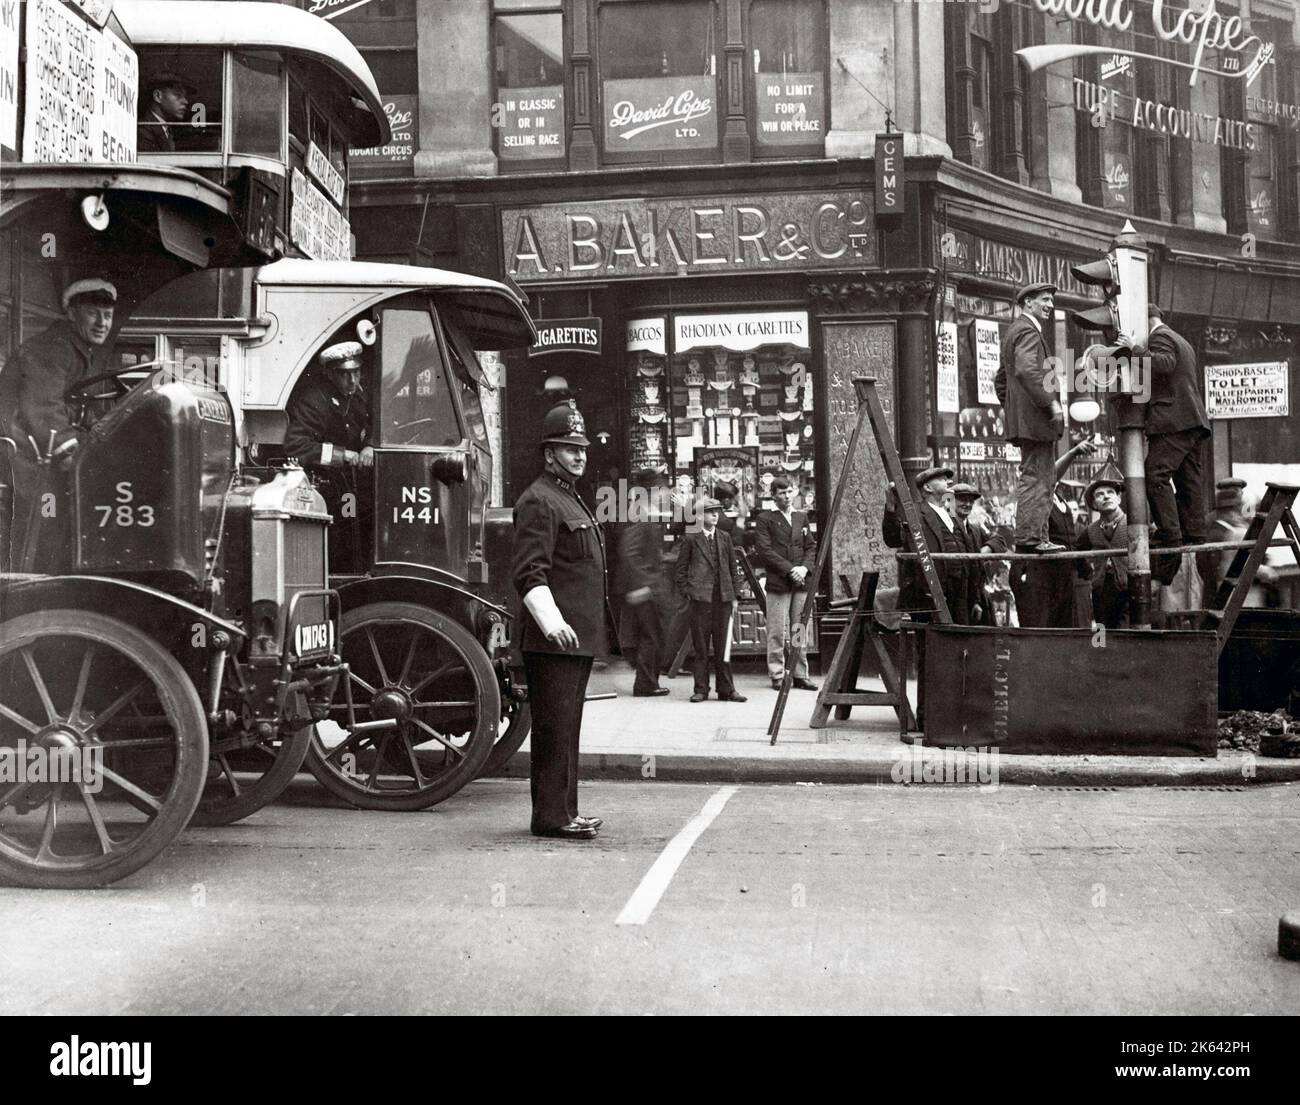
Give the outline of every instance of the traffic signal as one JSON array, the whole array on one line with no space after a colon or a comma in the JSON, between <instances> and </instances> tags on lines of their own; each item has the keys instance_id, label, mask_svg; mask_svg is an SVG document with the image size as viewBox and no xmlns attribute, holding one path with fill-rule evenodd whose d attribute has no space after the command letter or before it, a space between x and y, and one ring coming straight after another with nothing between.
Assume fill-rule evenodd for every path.
<instances>
[{"instance_id":1,"label":"traffic signal","mask_svg":"<svg viewBox=\"0 0 1300 1105\"><path fill-rule=\"evenodd\" d=\"M1102 287L1105 301L1098 306L1072 313L1078 324L1088 329L1105 331L1107 340L1114 343L1114 348L1144 348L1148 335L1148 274L1146 244L1137 233L1130 222L1126 222L1121 234L1112 242L1110 250L1103 259L1071 267L1070 272L1083 284ZM1130 340L1124 343L1117 337L1122 333Z\"/></svg>"}]
</instances>

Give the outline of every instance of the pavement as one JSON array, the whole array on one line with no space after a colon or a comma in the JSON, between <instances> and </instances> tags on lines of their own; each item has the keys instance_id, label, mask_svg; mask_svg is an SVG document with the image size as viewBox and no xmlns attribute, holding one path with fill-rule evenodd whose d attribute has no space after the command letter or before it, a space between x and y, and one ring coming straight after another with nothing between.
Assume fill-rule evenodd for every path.
<instances>
[{"instance_id":1,"label":"pavement","mask_svg":"<svg viewBox=\"0 0 1300 1105\"><path fill-rule=\"evenodd\" d=\"M1023 1014L1294 1015L1300 966L1277 953L1278 917L1300 905L1295 875L1300 817L1294 786L1198 789L719 785L654 781L580 783L580 810L606 819L598 840L570 843L531 837L527 782L488 778L428 811L394 814L340 808L314 781L302 780L277 802L234 826L188 830L151 865L101 892L0 889L0 910L12 919L0 941L0 1015L351 1014ZM1119 1040L1173 1037L1115 1029L1105 1046L1068 1032L1042 1053L1073 1075L1081 1058L1120 1063ZM965 1033L959 1040L926 1039L931 1051L949 1056L967 1077L979 1077L980 1050ZM348 1030L330 1055L357 1069L379 1055ZM1233 1039L1253 1030L1244 1024L1189 1027L1191 1038ZM1019 1035L1008 1034L1006 1078L1022 1073ZM1262 1056L1189 1056L1186 1062L1257 1063ZM20 1057L8 1048L6 1075ZM905 1050L883 1056L905 1065Z\"/></svg>"},{"instance_id":2,"label":"pavement","mask_svg":"<svg viewBox=\"0 0 1300 1105\"><path fill-rule=\"evenodd\" d=\"M705 782L797 782L852 783L916 782L991 783L1018 785L1148 786L1213 786L1300 781L1300 760L1267 758L1236 750L1220 750L1217 757L1085 755L1019 755L934 748L901 742L896 715L889 707L854 707L849 719L814 730L809 725L817 694L791 689L777 744L771 746L767 731L777 697L765 673L736 672L737 690L749 699L744 703L722 702L711 696L705 703L689 703L693 683L688 675L660 680L672 693L655 699L632 696L633 669L617 659L592 675L588 695L615 692L616 700L587 702L581 738L580 772L583 779L658 779ZM509 777L528 776L527 742L504 772ZM909 700L916 703L915 681L909 684Z\"/></svg>"}]
</instances>

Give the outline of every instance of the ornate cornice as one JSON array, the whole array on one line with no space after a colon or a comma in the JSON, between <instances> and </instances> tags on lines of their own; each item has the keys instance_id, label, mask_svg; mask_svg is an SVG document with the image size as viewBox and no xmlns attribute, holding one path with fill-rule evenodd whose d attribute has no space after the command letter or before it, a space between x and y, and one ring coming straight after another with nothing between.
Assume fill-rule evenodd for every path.
<instances>
[{"instance_id":1,"label":"ornate cornice","mask_svg":"<svg viewBox=\"0 0 1300 1105\"><path fill-rule=\"evenodd\" d=\"M813 282L808 285L808 296L817 315L846 315L914 313L927 313L938 284L935 278L926 272L906 275L885 274L873 279L844 279Z\"/></svg>"}]
</instances>

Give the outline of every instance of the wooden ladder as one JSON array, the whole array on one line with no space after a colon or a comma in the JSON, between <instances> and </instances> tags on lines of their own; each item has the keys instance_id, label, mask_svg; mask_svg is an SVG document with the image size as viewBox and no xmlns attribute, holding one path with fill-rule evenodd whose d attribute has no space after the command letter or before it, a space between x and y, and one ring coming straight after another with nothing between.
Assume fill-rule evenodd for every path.
<instances>
[{"instance_id":1,"label":"wooden ladder","mask_svg":"<svg viewBox=\"0 0 1300 1105\"><path fill-rule=\"evenodd\" d=\"M951 624L951 617L924 534L919 512L910 490L873 377L855 376L852 381L859 401L859 409L824 528L818 534L818 558L800 618L803 633L807 634L818 582L822 579L830 551L832 534L864 423L869 420L885 470L895 490L898 506L906 524L904 539L910 552L915 553L935 609L934 620L942 624ZM911 714L905 695L905 669L898 676L897 686L882 693L891 697L901 695L902 703L884 702L879 691L855 690L861 651L857 663L850 664L858 633L849 633L851 627L866 628L866 618L859 622L856 611L839 643L831 670L838 674L827 680L819 694L813 717L826 716L822 710L824 697L833 695L839 700L829 704L845 709L854 705L893 705ZM792 678L792 660L787 654L783 681L768 729L771 744L776 744ZM862 606L866 586L860 588L858 608Z\"/></svg>"},{"instance_id":2,"label":"wooden ladder","mask_svg":"<svg viewBox=\"0 0 1300 1105\"><path fill-rule=\"evenodd\" d=\"M879 572L864 572L853 611L841 637L814 708L810 728L823 728L833 707L837 720L846 720L855 705L892 707L898 716L901 736L916 729L915 718L906 694L907 632L899 632L899 661L896 665L879 627L874 610L874 600L879 578ZM856 684L868 642L874 651L885 690L860 690Z\"/></svg>"},{"instance_id":3,"label":"wooden ladder","mask_svg":"<svg viewBox=\"0 0 1300 1105\"><path fill-rule=\"evenodd\" d=\"M1253 544L1237 550L1212 601L1207 607L1200 628L1213 630L1217 637L1217 649L1220 654L1233 630L1238 615L1246 599L1259 567L1264 561L1276 530L1280 524L1300 564L1300 529L1291 508L1300 490L1300 486L1270 482L1242 539Z\"/></svg>"}]
</instances>

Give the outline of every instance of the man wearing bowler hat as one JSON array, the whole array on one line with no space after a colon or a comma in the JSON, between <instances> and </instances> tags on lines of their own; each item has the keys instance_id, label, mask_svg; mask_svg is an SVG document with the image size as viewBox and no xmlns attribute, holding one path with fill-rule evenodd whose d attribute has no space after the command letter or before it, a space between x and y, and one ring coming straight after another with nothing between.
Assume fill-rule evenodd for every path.
<instances>
[{"instance_id":1,"label":"man wearing bowler hat","mask_svg":"<svg viewBox=\"0 0 1300 1105\"><path fill-rule=\"evenodd\" d=\"M914 482L921 495L919 514L928 550L932 553L962 553L968 551L955 522L943 503L952 488L954 470L944 465L923 470ZM971 616L968 589L966 561L936 560L933 563L954 624L969 624ZM911 612L914 621L929 621L933 607L920 565L915 559L899 563L899 609ZM891 486L882 523L882 537L889 547L897 549L905 548L904 533L905 521L900 517L896 495Z\"/></svg>"},{"instance_id":2,"label":"man wearing bowler hat","mask_svg":"<svg viewBox=\"0 0 1300 1105\"><path fill-rule=\"evenodd\" d=\"M995 379L995 390L1005 412L1006 438L1020 449L1021 457L1016 498L1016 520L1014 541L1018 552L1060 552L1065 547L1049 539L1048 524L1054 483L1055 445L1064 430L1064 415L1053 380L1045 334L1053 316L1055 286L1049 283L1032 283L1019 289L1015 298L1022 311L1008 329L1001 346L1001 363Z\"/></svg>"},{"instance_id":3,"label":"man wearing bowler hat","mask_svg":"<svg viewBox=\"0 0 1300 1105\"><path fill-rule=\"evenodd\" d=\"M520 613L521 645L533 717L530 762L532 808L531 831L536 836L572 840L593 839L602 819L579 817L577 782L579 741L586 691L594 657L607 654L606 613L606 553L602 531L594 515L577 491L577 482L585 473L589 442L581 414L571 400L551 408L543 421L541 447L544 470L515 502L512 582L524 605Z\"/></svg>"}]
</instances>

